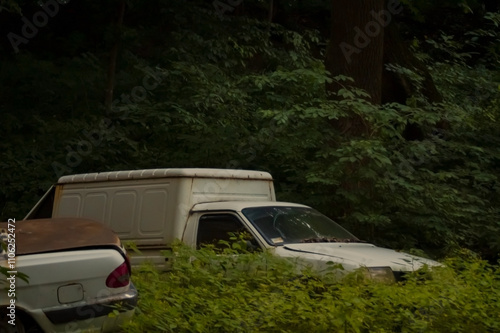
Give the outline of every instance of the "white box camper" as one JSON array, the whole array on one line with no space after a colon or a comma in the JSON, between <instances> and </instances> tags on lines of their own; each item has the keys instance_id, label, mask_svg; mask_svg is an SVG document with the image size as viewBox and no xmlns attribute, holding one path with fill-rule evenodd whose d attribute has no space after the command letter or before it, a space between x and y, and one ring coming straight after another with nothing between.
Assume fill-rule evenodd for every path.
<instances>
[{"instance_id":1,"label":"white box camper","mask_svg":"<svg viewBox=\"0 0 500 333\"><path fill-rule=\"evenodd\" d=\"M155 169L79 174L61 177L42 199L28 214L24 219L31 219L51 217L84 217L99 221L111 228L124 241L131 241L143 252L151 254L152 249L155 253L155 257L160 256L159 251L165 249L176 239L182 240L190 212L195 204L206 202L233 201L275 201L272 177L268 172L221 169L187 169ZM156 258L156 262L164 258Z\"/></svg>"}]
</instances>

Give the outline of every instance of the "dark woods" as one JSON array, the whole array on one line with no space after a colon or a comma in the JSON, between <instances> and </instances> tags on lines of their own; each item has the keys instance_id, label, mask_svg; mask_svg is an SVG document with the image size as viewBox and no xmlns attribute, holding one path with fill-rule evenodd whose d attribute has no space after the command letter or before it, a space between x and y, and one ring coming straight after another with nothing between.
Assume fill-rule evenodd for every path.
<instances>
[{"instance_id":1,"label":"dark woods","mask_svg":"<svg viewBox=\"0 0 500 333\"><path fill-rule=\"evenodd\" d=\"M321 210L368 242L440 257L466 247L495 262L500 250L499 188L500 164L499 107L500 13L496 1L447 1L436 4L425 1L367 1L358 4L347 1L117 1L27 1L1 0L0 83L0 145L2 172L0 198L1 219L22 218L51 184L64 174L111 170L164 167L212 167L268 170L274 175L280 200L302 202Z\"/></svg>"}]
</instances>

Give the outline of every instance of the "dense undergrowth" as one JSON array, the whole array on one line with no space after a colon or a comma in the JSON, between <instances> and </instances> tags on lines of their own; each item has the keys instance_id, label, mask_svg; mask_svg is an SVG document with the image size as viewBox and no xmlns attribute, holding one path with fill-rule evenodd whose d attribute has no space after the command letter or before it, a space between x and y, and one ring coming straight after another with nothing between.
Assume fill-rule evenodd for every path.
<instances>
[{"instance_id":1,"label":"dense undergrowth","mask_svg":"<svg viewBox=\"0 0 500 333\"><path fill-rule=\"evenodd\" d=\"M220 256L209 248L197 251L181 246L174 249L175 255L169 254L172 264L171 272L162 273L150 266L142 266L132 278L140 293L138 309L133 321L124 327L125 332L395 332L500 332L500 269L476 258L468 252L462 252L461 256L444 261L445 266L430 270L425 268L407 276L405 281L394 284L385 284L367 280L361 272L353 272L340 281L332 278L338 267L332 266L331 270L320 274L307 270L298 273L294 263L265 253L248 253L236 255L232 251Z\"/></svg>"},{"instance_id":2,"label":"dense undergrowth","mask_svg":"<svg viewBox=\"0 0 500 333\"><path fill-rule=\"evenodd\" d=\"M376 105L367 102L365 92L352 88L355 84L345 76L332 76L324 67L327 37L318 30L287 24L269 23L254 13L267 6L260 0L245 0L244 12L219 18L208 1L137 1L127 13L114 90L117 101L112 110L104 109L102 99L107 75L110 44L106 38L99 43L103 31L110 31L109 20L114 14L114 8L95 1L68 3L68 12L63 12L42 31L15 56L3 56L0 66L1 99L0 145L2 173L0 191L0 219L22 218L58 178L65 174L135 169L188 167L235 168L269 171L274 177L278 200L303 203L318 209L362 239L390 248L424 252L435 258L453 255L459 248L468 248L495 263L500 252L500 141L498 120L500 116L500 13L476 11L472 14L462 14L468 25L437 7L430 12L450 21L434 29L431 15L424 26L406 21L397 23L410 32L405 36L443 97L441 103L431 103L422 92L422 73L388 63L385 70L396 72L418 89L406 101ZM366 129L359 134L346 134L338 124L357 117ZM79 26L64 23L77 14L92 18L96 23ZM334 97L324 87L336 79L344 88ZM20 18L9 16L13 29L19 29ZM408 128L419 129L420 136L408 138ZM288 4L295 9L310 2L299 1ZM429 1L412 1L411 7L418 3L430 6Z\"/></svg>"}]
</instances>

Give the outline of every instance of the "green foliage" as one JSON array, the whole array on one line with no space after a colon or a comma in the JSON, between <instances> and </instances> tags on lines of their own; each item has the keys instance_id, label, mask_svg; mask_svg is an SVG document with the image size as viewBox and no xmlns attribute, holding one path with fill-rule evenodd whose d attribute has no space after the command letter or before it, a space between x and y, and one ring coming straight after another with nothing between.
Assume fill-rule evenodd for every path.
<instances>
[{"instance_id":1,"label":"green foliage","mask_svg":"<svg viewBox=\"0 0 500 333\"><path fill-rule=\"evenodd\" d=\"M406 277L406 282L389 285L366 280L361 273L354 273L339 281L331 278L336 268L332 268L332 272L321 275L311 271L298 272L297 267L291 262L267 253L238 253L229 250L221 256L208 247L197 251L178 245L168 255L173 264L171 272L161 273L149 266L143 266L133 277L140 294L139 306L135 319L124 327L125 332L263 332L299 332L308 331L325 332L476 332L497 331L499 327L499 269L466 254L446 262L447 266L430 270L424 269Z\"/></svg>"},{"instance_id":2,"label":"green foliage","mask_svg":"<svg viewBox=\"0 0 500 333\"><path fill-rule=\"evenodd\" d=\"M8 286L9 284L5 278L9 278L13 275L12 274L8 272L13 270L6 267L0 266L0 286L1 288L3 284L4 285ZM0 255L3 256L7 253L7 242L8 241L4 240L4 237L0 237ZM20 279L27 283L29 283L29 277L25 274L21 272L18 272L15 274L16 278ZM0 234L4 232L6 231L2 229L0 229L0 230Z\"/></svg>"},{"instance_id":3,"label":"green foliage","mask_svg":"<svg viewBox=\"0 0 500 333\"><path fill-rule=\"evenodd\" d=\"M2 10L6 10L10 12L15 12L20 14L21 12L22 11L20 6L19 3L13 0L1 0L0 3L0 11Z\"/></svg>"},{"instance_id":4,"label":"green foliage","mask_svg":"<svg viewBox=\"0 0 500 333\"><path fill-rule=\"evenodd\" d=\"M158 167L213 167L269 170L274 176L279 200L308 203L341 223L359 237L391 248L422 250L432 256L441 256L465 246L493 260L500 251L499 186L500 140L498 129L500 92L498 12L483 12L480 0L466 3L475 13L462 13L468 20L467 26L452 15L445 15L430 1L405 2L414 6L414 14L428 18L425 27L406 22L407 36L412 36L416 53L426 64L443 98L440 104L430 104L420 90L403 104L371 105L365 101L366 93L352 87L352 80L345 76L331 77L323 65L325 38L319 32L303 28L311 25L311 18L328 8L327 2L291 2L283 10L288 13L287 26L266 21L267 2L249 1L221 18L209 3L177 1L129 1L122 32L114 95L117 100L112 110L106 110L102 104L107 72L116 3L71 2L14 57L3 56L0 68L2 112L0 149L2 173L0 192L0 211L2 218L22 218L60 174ZM400 75L419 88L423 88L422 76L407 68L387 63L386 69ZM83 26L67 24L76 12L96 20ZM324 86L335 81L344 87L334 96L328 94ZM433 15L446 16L446 24L436 29ZM422 135L416 140L407 140L410 129L419 129ZM460 1L448 1L442 6L457 8ZM19 30L17 17L8 27ZM95 140L88 147L89 133L93 131Z\"/></svg>"},{"instance_id":5,"label":"green foliage","mask_svg":"<svg viewBox=\"0 0 500 333\"><path fill-rule=\"evenodd\" d=\"M468 247L491 259L495 259L500 251L498 198L499 182L498 164L500 160L499 141L496 129L499 114L498 99L500 95L497 68L490 68L478 60L473 67L468 61L474 56L470 51L471 43L456 40L451 36L444 36L439 42L428 41L441 55L436 59L445 59L442 63L419 53L423 61L428 61L430 70L444 98L442 103L431 105L418 92L403 105L394 103L376 107L365 102L361 93L349 87L349 81L342 77L336 78L346 87L338 93L343 99L324 101L315 110L298 108L281 132L288 134L286 138L278 137L299 156L295 161L288 161L288 181L296 185L284 189L279 197L307 203L327 213L358 236L388 247L409 249L414 248L422 249L433 255L443 255L463 246ZM417 84L421 83L412 70L388 65L388 69L396 72ZM412 128L421 129L422 139L407 141L406 132ZM345 135L343 131L354 127L365 128L359 135ZM499 42L495 39L490 39L492 51ZM343 126L327 127L332 122ZM285 158L296 158L290 153ZM489 53L488 60L495 56Z\"/></svg>"},{"instance_id":6,"label":"green foliage","mask_svg":"<svg viewBox=\"0 0 500 333\"><path fill-rule=\"evenodd\" d=\"M7 244L2 237L1 239L0 237L0 253L6 252L7 250ZM0 275L2 275L6 277L9 277L8 271L7 267L0 266ZM1 280L0 283L5 283L5 281ZM4 230L0 230L1 233Z\"/></svg>"}]
</instances>

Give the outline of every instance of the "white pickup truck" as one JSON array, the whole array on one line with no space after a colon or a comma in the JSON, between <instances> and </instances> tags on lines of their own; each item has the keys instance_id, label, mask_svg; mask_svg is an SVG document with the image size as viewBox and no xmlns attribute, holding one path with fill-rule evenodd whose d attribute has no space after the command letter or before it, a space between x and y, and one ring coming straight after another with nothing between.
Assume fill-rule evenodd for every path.
<instances>
[{"instance_id":1,"label":"white pickup truck","mask_svg":"<svg viewBox=\"0 0 500 333\"><path fill-rule=\"evenodd\" d=\"M379 247L362 241L325 216L311 208L303 205L276 201L272 178L269 173L258 171L219 169L149 169L72 175L61 177L56 185L51 188L28 214L27 218L58 217L87 217L100 221L115 231L122 240L133 241L142 252L141 256L132 257L132 264L137 264L144 260L150 260L160 267L169 266L159 251L168 249L174 240L178 239L193 247L228 239L228 233L244 231L251 235L251 245L272 252L279 256L296 258L302 263L321 269L329 262L341 264L346 272L365 266L367 274L375 279L390 280L398 279L407 272L415 270L425 265L439 265L434 261Z\"/></svg>"},{"instance_id":2,"label":"white pickup truck","mask_svg":"<svg viewBox=\"0 0 500 333\"><path fill-rule=\"evenodd\" d=\"M0 250L0 266L7 268L7 278L0 274L0 332L108 332L117 330L123 323L132 317L137 301L137 292L130 280L131 271L129 261L118 237L108 228L97 222L86 219L74 218L13 221L0 224L0 234L8 248ZM19 272L28 276L28 282L16 277Z\"/></svg>"}]
</instances>

